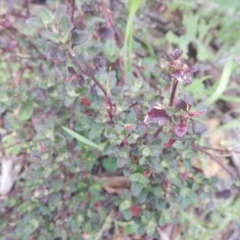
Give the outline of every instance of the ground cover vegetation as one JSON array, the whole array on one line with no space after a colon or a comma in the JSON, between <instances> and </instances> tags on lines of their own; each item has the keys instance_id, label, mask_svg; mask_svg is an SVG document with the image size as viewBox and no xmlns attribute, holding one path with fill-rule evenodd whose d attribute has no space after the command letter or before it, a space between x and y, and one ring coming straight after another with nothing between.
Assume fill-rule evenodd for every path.
<instances>
[{"instance_id":1,"label":"ground cover vegetation","mask_svg":"<svg viewBox=\"0 0 240 240\"><path fill-rule=\"evenodd\" d=\"M87 1L81 0L49 1L20 1L16 3L6 1L1 3L0 42L0 133L1 139L0 156L2 167L1 172L0 225L1 239L178 239L229 239L230 234L238 234L240 209L239 188L239 167L231 154L237 154L235 138L228 139L225 131L239 128L239 109L237 105L240 101L237 90L239 70L239 18L240 4L236 1L180 1L105 0ZM209 120L213 116L218 116L219 126L211 129ZM223 133L224 144L216 147L216 133Z\"/></svg>"}]
</instances>

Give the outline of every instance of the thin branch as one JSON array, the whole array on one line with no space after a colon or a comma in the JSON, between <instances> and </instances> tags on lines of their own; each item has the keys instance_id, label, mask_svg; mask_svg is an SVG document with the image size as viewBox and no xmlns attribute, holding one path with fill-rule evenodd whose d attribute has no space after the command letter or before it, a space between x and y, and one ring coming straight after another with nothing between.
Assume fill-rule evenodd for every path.
<instances>
[{"instance_id":1,"label":"thin branch","mask_svg":"<svg viewBox=\"0 0 240 240\"><path fill-rule=\"evenodd\" d=\"M70 107L70 114L69 125L70 129L72 129L73 131L74 127L74 108L76 99L75 99Z\"/></svg>"},{"instance_id":2,"label":"thin branch","mask_svg":"<svg viewBox=\"0 0 240 240\"><path fill-rule=\"evenodd\" d=\"M175 78L174 81L172 88L171 97L170 96L169 106L173 106L173 103L176 92L177 87L178 83L178 82Z\"/></svg>"},{"instance_id":3,"label":"thin branch","mask_svg":"<svg viewBox=\"0 0 240 240\"><path fill-rule=\"evenodd\" d=\"M219 161L219 159L218 159L203 148L193 143L191 144L193 149L197 151L199 151L209 156L210 158L211 159L215 161L217 163L229 174L233 177L237 176L236 175L235 172L231 171L229 168Z\"/></svg>"},{"instance_id":4,"label":"thin branch","mask_svg":"<svg viewBox=\"0 0 240 240\"><path fill-rule=\"evenodd\" d=\"M234 152L235 153L240 153L240 151L239 151L232 149L226 150L213 148L205 146L201 146L202 148L207 149L211 151L219 152L221 154L229 154Z\"/></svg>"},{"instance_id":5,"label":"thin branch","mask_svg":"<svg viewBox=\"0 0 240 240\"><path fill-rule=\"evenodd\" d=\"M111 123L113 123L113 116L112 112L113 106L112 108L112 103L105 88L103 86L97 79L92 72L92 71L86 64L87 68L88 69L83 69L83 68L76 57L74 55L70 54L69 55L72 60L78 67L80 71L80 72L90 77L94 82L100 89L103 93L105 97L106 102L106 106L109 118L110 118Z\"/></svg>"},{"instance_id":6,"label":"thin branch","mask_svg":"<svg viewBox=\"0 0 240 240\"><path fill-rule=\"evenodd\" d=\"M162 129L162 127L159 127L155 133L154 132L153 139L157 138L157 136L161 133Z\"/></svg>"},{"instance_id":7,"label":"thin branch","mask_svg":"<svg viewBox=\"0 0 240 240\"><path fill-rule=\"evenodd\" d=\"M72 10L71 11L71 20L73 23L74 18L75 4L75 0L70 0Z\"/></svg>"},{"instance_id":8,"label":"thin branch","mask_svg":"<svg viewBox=\"0 0 240 240\"><path fill-rule=\"evenodd\" d=\"M29 16L30 12L29 4L30 6L30 0L25 0L25 5L27 10L26 15L27 16Z\"/></svg>"},{"instance_id":9,"label":"thin branch","mask_svg":"<svg viewBox=\"0 0 240 240\"><path fill-rule=\"evenodd\" d=\"M95 77L93 74L86 70L84 70L76 57L70 54L69 55L70 57L73 61L78 67L81 73L82 73L92 78L92 79L96 85L100 88L106 98L108 95L106 90L102 85Z\"/></svg>"}]
</instances>

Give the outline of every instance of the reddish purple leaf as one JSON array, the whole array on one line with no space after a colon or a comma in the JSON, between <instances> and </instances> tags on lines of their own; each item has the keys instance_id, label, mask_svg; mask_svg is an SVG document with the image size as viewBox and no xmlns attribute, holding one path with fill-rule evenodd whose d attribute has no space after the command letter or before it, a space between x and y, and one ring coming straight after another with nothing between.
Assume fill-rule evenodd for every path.
<instances>
[{"instance_id":1,"label":"reddish purple leaf","mask_svg":"<svg viewBox=\"0 0 240 240\"><path fill-rule=\"evenodd\" d=\"M189 73L182 70L177 70L174 72L170 73L170 75L178 81L183 83L187 85L191 84L192 82L192 78Z\"/></svg>"},{"instance_id":2,"label":"reddish purple leaf","mask_svg":"<svg viewBox=\"0 0 240 240\"><path fill-rule=\"evenodd\" d=\"M1 25L5 28L9 28L13 25L12 24L8 18L4 16L1 16L1 20L0 25Z\"/></svg>"},{"instance_id":3,"label":"reddish purple leaf","mask_svg":"<svg viewBox=\"0 0 240 240\"><path fill-rule=\"evenodd\" d=\"M7 48L10 52L11 51L16 47L18 46L18 42L15 40L13 40L9 42L7 46Z\"/></svg>"},{"instance_id":4,"label":"reddish purple leaf","mask_svg":"<svg viewBox=\"0 0 240 240\"><path fill-rule=\"evenodd\" d=\"M172 79L170 75L167 73L163 73L162 76L163 80L165 80L167 82L171 82L171 78Z\"/></svg>"},{"instance_id":5,"label":"reddish purple leaf","mask_svg":"<svg viewBox=\"0 0 240 240\"><path fill-rule=\"evenodd\" d=\"M174 125L173 128L174 132L178 137L183 138L186 134L188 130L188 121L181 118L180 123L178 125Z\"/></svg>"},{"instance_id":6,"label":"reddish purple leaf","mask_svg":"<svg viewBox=\"0 0 240 240\"><path fill-rule=\"evenodd\" d=\"M182 110L186 111L188 108L188 104L183 99L179 99L175 105L175 111L177 112L181 110Z\"/></svg>"},{"instance_id":7,"label":"reddish purple leaf","mask_svg":"<svg viewBox=\"0 0 240 240\"><path fill-rule=\"evenodd\" d=\"M208 211L209 210L213 210L214 208L214 204L212 200L210 200L206 207Z\"/></svg>"},{"instance_id":8,"label":"reddish purple leaf","mask_svg":"<svg viewBox=\"0 0 240 240\"><path fill-rule=\"evenodd\" d=\"M172 56L174 60L177 60L183 53L183 51L179 49L175 49L170 55Z\"/></svg>"},{"instance_id":9,"label":"reddish purple leaf","mask_svg":"<svg viewBox=\"0 0 240 240\"><path fill-rule=\"evenodd\" d=\"M106 64L106 62L102 57L98 56L93 58L93 62L95 69L95 73L100 74L104 72L104 68Z\"/></svg>"},{"instance_id":10,"label":"reddish purple leaf","mask_svg":"<svg viewBox=\"0 0 240 240\"><path fill-rule=\"evenodd\" d=\"M66 59L66 55L64 51L59 50L58 47L51 47L46 53L46 58L49 60L56 60L61 62L65 60Z\"/></svg>"},{"instance_id":11,"label":"reddish purple leaf","mask_svg":"<svg viewBox=\"0 0 240 240\"><path fill-rule=\"evenodd\" d=\"M207 126L201 122L199 121L193 121L192 125L193 127L193 133L197 135L199 135L203 133L203 132L207 130Z\"/></svg>"},{"instance_id":12,"label":"reddish purple leaf","mask_svg":"<svg viewBox=\"0 0 240 240\"><path fill-rule=\"evenodd\" d=\"M69 82L71 82L78 79L78 75L74 68L72 67L68 67L68 72L66 81Z\"/></svg>"},{"instance_id":13,"label":"reddish purple leaf","mask_svg":"<svg viewBox=\"0 0 240 240\"><path fill-rule=\"evenodd\" d=\"M76 70L72 67L68 67L68 73L72 75L76 75L77 74Z\"/></svg>"},{"instance_id":14,"label":"reddish purple leaf","mask_svg":"<svg viewBox=\"0 0 240 240\"><path fill-rule=\"evenodd\" d=\"M114 31L111 29L106 27L102 27L98 29L98 34L102 41L103 40L107 40L107 39L112 37L113 35L114 37Z\"/></svg>"},{"instance_id":15,"label":"reddish purple leaf","mask_svg":"<svg viewBox=\"0 0 240 240\"><path fill-rule=\"evenodd\" d=\"M142 209L142 208L135 205L132 205L131 208L132 216L135 217L139 217L141 215Z\"/></svg>"},{"instance_id":16,"label":"reddish purple leaf","mask_svg":"<svg viewBox=\"0 0 240 240\"><path fill-rule=\"evenodd\" d=\"M86 82L86 77L82 75L79 75L78 82L81 87L82 85L86 84L87 80Z\"/></svg>"},{"instance_id":17,"label":"reddish purple leaf","mask_svg":"<svg viewBox=\"0 0 240 240\"><path fill-rule=\"evenodd\" d=\"M93 13L94 11L94 7L92 5L85 3L83 3L81 7L82 11L86 13Z\"/></svg>"},{"instance_id":18,"label":"reddish purple leaf","mask_svg":"<svg viewBox=\"0 0 240 240\"><path fill-rule=\"evenodd\" d=\"M41 89L37 89L36 91L37 99L40 101L45 101L47 98L47 94L45 90Z\"/></svg>"},{"instance_id":19,"label":"reddish purple leaf","mask_svg":"<svg viewBox=\"0 0 240 240\"><path fill-rule=\"evenodd\" d=\"M86 79L81 75L80 74L78 79L76 79L72 80L71 83L72 87L77 88L81 87L82 86L86 83Z\"/></svg>"},{"instance_id":20,"label":"reddish purple leaf","mask_svg":"<svg viewBox=\"0 0 240 240\"><path fill-rule=\"evenodd\" d=\"M192 105L194 102L194 97L191 95L193 94L187 93L185 94L184 94L183 98L186 103L190 105Z\"/></svg>"},{"instance_id":21,"label":"reddish purple leaf","mask_svg":"<svg viewBox=\"0 0 240 240\"><path fill-rule=\"evenodd\" d=\"M90 34L88 32L82 31L74 30L72 34L72 39L71 37L72 43L72 47L77 46L75 45L79 45L85 42L90 38Z\"/></svg>"},{"instance_id":22,"label":"reddish purple leaf","mask_svg":"<svg viewBox=\"0 0 240 240\"><path fill-rule=\"evenodd\" d=\"M121 8L121 4L120 4L119 0L110 0L110 8L113 12L114 11Z\"/></svg>"},{"instance_id":23,"label":"reddish purple leaf","mask_svg":"<svg viewBox=\"0 0 240 240\"><path fill-rule=\"evenodd\" d=\"M183 180L186 181L188 180L189 174L187 171L183 171L185 172L181 172L180 175Z\"/></svg>"},{"instance_id":24,"label":"reddish purple leaf","mask_svg":"<svg viewBox=\"0 0 240 240\"><path fill-rule=\"evenodd\" d=\"M215 193L215 194L217 198L227 199L231 197L231 191L229 189L225 189L225 190Z\"/></svg>"},{"instance_id":25,"label":"reddish purple leaf","mask_svg":"<svg viewBox=\"0 0 240 240\"><path fill-rule=\"evenodd\" d=\"M167 149L171 147L172 147L172 146L175 142L177 140L175 140L171 138L170 139L168 142L164 144L165 148L167 148Z\"/></svg>"},{"instance_id":26,"label":"reddish purple leaf","mask_svg":"<svg viewBox=\"0 0 240 240\"><path fill-rule=\"evenodd\" d=\"M188 113L189 117L198 117L202 115L204 113L201 111L192 111L194 112L190 112Z\"/></svg>"},{"instance_id":27,"label":"reddish purple leaf","mask_svg":"<svg viewBox=\"0 0 240 240\"><path fill-rule=\"evenodd\" d=\"M154 107L149 111L148 111L147 115L145 119L145 123L152 123L150 122L156 123L160 126L162 126L168 121L169 117L167 114L165 109L161 109Z\"/></svg>"},{"instance_id":28,"label":"reddish purple leaf","mask_svg":"<svg viewBox=\"0 0 240 240\"><path fill-rule=\"evenodd\" d=\"M188 70L190 73L194 73L198 71L198 70L197 66L192 66L188 68Z\"/></svg>"}]
</instances>

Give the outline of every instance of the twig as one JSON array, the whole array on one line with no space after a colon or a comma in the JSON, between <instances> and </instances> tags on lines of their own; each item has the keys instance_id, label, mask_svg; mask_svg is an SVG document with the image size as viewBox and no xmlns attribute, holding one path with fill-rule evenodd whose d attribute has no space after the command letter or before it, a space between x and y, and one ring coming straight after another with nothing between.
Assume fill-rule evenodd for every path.
<instances>
[{"instance_id":1,"label":"twig","mask_svg":"<svg viewBox=\"0 0 240 240\"><path fill-rule=\"evenodd\" d=\"M75 4L75 0L70 0L71 6L72 7L71 14L71 20L73 23L74 18Z\"/></svg>"},{"instance_id":2,"label":"twig","mask_svg":"<svg viewBox=\"0 0 240 240\"><path fill-rule=\"evenodd\" d=\"M27 15L23 15L15 12L10 12L7 14L20 18L26 19L29 17Z\"/></svg>"},{"instance_id":3,"label":"twig","mask_svg":"<svg viewBox=\"0 0 240 240\"><path fill-rule=\"evenodd\" d=\"M157 136L161 133L162 129L162 127L159 127L155 133L154 132L153 139L157 138Z\"/></svg>"},{"instance_id":4,"label":"twig","mask_svg":"<svg viewBox=\"0 0 240 240\"><path fill-rule=\"evenodd\" d=\"M171 95L169 103L169 106L173 106L173 103L176 91L178 83L179 82L175 79L174 78L174 83L173 83Z\"/></svg>"},{"instance_id":5,"label":"twig","mask_svg":"<svg viewBox=\"0 0 240 240\"><path fill-rule=\"evenodd\" d=\"M26 10L27 8L26 16L29 16L30 12L29 6L30 2L30 0L25 0Z\"/></svg>"},{"instance_id":6,"label":"twig","mask_svg":"<svg viewBox=\"0 0 240 240\"><path fill-rule=\"evenodd\" d=\"M234 177L237 175L233 172L227 167L218 160L220 159L218 159L203 148L193 143L191 144L193 149L197 151L199 151L209 156L210 158L211 159L215 161L217 163L229 174L233 177Z\"/></svg>"},{"instance_id":7,"label":"twig","mask_svg":"<svg viewBox=\"0 0 240 240\"><path fill-rule=\"evenodd\" d=\"M236 153L240 153L240 151L238 151L233 149L227 150L218 149L204 146L201 146L202 148L207 149L213 151L219 152L221 154L229 154L233 152Z\"/></svg>"},{"instance_id":8,"label":"twig","mask_svg":"<svg viewBox=\"0 0 240 240\"><path fill-rule=\"evenodd\" d=\"M72 129L73 131L74 127L74 107L76 99L75 99L70 107L70 116L69 125L70 129Z\"/></svg>"}]
</instances>

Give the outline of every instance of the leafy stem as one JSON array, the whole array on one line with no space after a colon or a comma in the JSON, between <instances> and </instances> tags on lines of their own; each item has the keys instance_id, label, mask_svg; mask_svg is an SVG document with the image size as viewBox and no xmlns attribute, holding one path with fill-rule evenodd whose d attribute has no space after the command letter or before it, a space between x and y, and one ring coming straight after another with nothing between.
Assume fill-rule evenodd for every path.
<instances>
[{"instance_id":1,"label":"leafy stem","mask_svg":"<svg viewBox=\"0 0 240 240\"><path fill-rule=\"evenodd\" d=\"M110 119L110 123L113 124L113 116L112 111L113 109L111 100L108 95L108 93L101 83L98 80L94 75L91 68L90 70L86 63L86 69L83 69L83 68L76 57L75 58L74 54L69 54L69 55L72 60L77 66L79 69L81 73L86 75L94 81L94 82L100 89L103 93L105 97L106 105L106 107L109 119Z\"/></svg>"}]
</instances>

